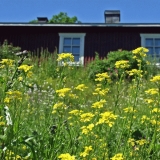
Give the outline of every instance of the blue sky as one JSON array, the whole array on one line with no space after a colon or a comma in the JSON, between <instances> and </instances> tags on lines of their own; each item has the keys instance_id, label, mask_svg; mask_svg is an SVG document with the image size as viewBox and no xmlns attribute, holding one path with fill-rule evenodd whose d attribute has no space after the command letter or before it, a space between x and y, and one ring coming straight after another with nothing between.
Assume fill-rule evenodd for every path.
<instances>
[{"instance_id":1,"label":"blue sky","mask_svg":"<svg viewBox=\"0 0 160 160\"><path fill-rule=\"evenodd\" d=\"M104 23L104 10L120 10L121 14L121 23L160 23L160 0L0 0L0 22L28 22L39 17L47 17L49 19L54 15L60 12L66 12L70 16L77 16L79 20L83 23Z\"/></svg>"}]
</instances>

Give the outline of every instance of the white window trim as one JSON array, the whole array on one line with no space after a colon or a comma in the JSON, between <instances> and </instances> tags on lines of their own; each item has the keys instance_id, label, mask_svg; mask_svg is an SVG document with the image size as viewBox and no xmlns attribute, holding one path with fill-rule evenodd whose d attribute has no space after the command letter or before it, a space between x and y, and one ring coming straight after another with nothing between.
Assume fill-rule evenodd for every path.
<instances>
[{"instance_id":1,"label":"white window trim","mask_svg":"<svg viewBox=\"0 0 160 160\"><path fill-rule=\"evenodd\" d=\"M145 39L148 38L154 38L152 39L156 38L160 38L160 34L140 34L141 38L141 45L142 47L146 47L145 44ZM155 65L159 68L160 68L160 63L156 63Z\"/></svg>"},{"instance_id":2,"label":"white window trim","mask_svg":"<svg viewBox=\"0 0 160 160\"><path fill-rule=\"evenodd\" d=\"M86 33L59 33L60 38L59 43L59 53L63 53L63 44L64 38L71 38L69 37L74 38L80 38L80 55L79 62L74 62L70 65L78 65L78 66L80 65L84 65L84 49L85 37Z\"/></svg>"},{"instance_id":3,"label":"white window trim","mask_svg":"<svg viewBox=\"0 0 160 160\"><path fill-rule=\"evenodd\" d=\"M160 34L140 34L141 38L141 46L144 47L145 47L145 39L148 38L160 38Z\"/></svg>"}]
</instances>

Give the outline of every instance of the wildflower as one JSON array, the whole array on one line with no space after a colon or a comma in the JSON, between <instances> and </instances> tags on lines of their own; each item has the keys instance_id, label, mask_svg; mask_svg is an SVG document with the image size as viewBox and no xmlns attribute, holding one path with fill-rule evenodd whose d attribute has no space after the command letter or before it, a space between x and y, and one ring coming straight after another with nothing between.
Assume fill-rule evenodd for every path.
<instances>
[{"instance_id":1,"label":"wildflower","mask_svg":"<svg viewBox=\"0 0 160 160\"><path fill-rule=\"evenodd\" d=\"M136 143L141 146L147 143L148 142L144 139L139 139L141 140L137 140Z\"/></svg>"},{"instance_id":2,"label":"wildflower","mask_svg":"<svg viewBox=\"0 0 160 160\"><path fill-rule=\"evenodd\" d=\"M69 112L69 114L78 115L84 111L80 110L76 110L78 109L74 110L73 110Z\"/></svg>"},{"instance_id":3,"label":"wildflower","mask_svg":"<svg viewBox=\"0 0 160 160\"><path fill-rule=\"evenodd\" d=\"M24 65L20 65L22 66L18 67L18 70L21 70L25 72L26 73L32 68L34 67L32 66Z\"/></svg>"},{"instance_id":4,"label":"wildflower","mask_svg":"<svg viewBox=\"0 0 160 160\"><path fill-rule=\"evenodd\" d=\"M154 109L150 112L154 113L158 113L159 112L160 114L160 109L158 108L152 108Z\"/></svg>"},{"instance_id":5,"label":"wildflower","mask_svg":"<svg viewBox=\"0 0 160 160\"><path fill-rule=\"evenodd\" d=\"M145 57L147 52L148 52L150 51L146 48L142 47L138 47L138 48L132 51L132 53L136 56Z\"/></svg>"},{"instance_id":6,"label":"wildflower","mask_svg":"<svg viewBox=\"0 0 160 160\"><path fill-rule=\"evenodd\" d=\"M10 100L15 100L16 99L21 101L22 99L22 93L19 91L9 91L5 93L7 94L7 96L4 100L5 103L10 103Z\"/></svg>"},{"instance_id":7,"label":"wildflower","mask_svg":"<svg viewBox=\"0 0 160 160\"><path fill-rule=\"evenodd\" d=\"M75 156L71 156L69 153L64 153L66 154L62 154L58 156L59 159L64 160L75 160Z\"/></svg>"},{"instance_id":8,"label":"wildflower","mask_svg":"<svg viewBox=\"0 0 160 160\"><path fill-rule=\"evenodd\" d=\"M2 61L0 61L1 64L8 66L12 66L14 61L15 60L7 59L2 59Z\"/></svg>"},{"instance_id":9,"label":"wildflower","mask_svg":"<svg viewBox=\"0 0 160 160\"><path fill-rule=\"evenodd\" d=\"M75 88L76 90L85 91L83 90L89 87L85 86L85 84L81 84L76 87Z\"/></svg>"},{"instance_id":10,"label":"wildflower","mask_svg":"<svg viewBox=\"0 0 160 160\"><path fill-rule=\"evenodd\" d=\"M91 130L92 132L92 130L94 126L93 122L92 124L90 124L87 126L83 126L81 127L82 131L82 134L88 134Z\"/></svg>"},{"instance_id":11,"label":"wildflower","mask_svg":"<svg viewBox=\"0 0 160 160\"><path fill-rule=\"evenodd\" d=\"M131 76L136 75L142 77L142 75L143 71L141 70L133 69L130 71L125 71Z\"/></svg>"},{"instance_id":12,"label":"wildflower","mask_svg":"<svg viewBox=\"0 0 160 160\"><path fill-rule=\"evenodd\" d=\"M68 96L71 98L76 99L79 97L75 94L70 93Z\"/></svg>"},{"instance_id":13,"label":"wildflower","mask_svg":"<svg viewBox=\"0 0 160 160\"><path fill-rule=\"evenodd\" d=\"M93 91L93 95L99 95L103 96L106 95L107 92L108 94L109 90L108 88L105 89L97 88L96 88L94 93Z\"/></svg>"},{"instance_id":14,"label":"wildflower","mask_svg":"<svg viewBox=\"0 0 160 160\"><path fill-rule=\"evenodd\" d=\"M92 146L86 146L84 152L82 152L81 151L80 156L85 157L89 155L90 151L94 150L92 148Z\"/></svg>"},{"instance_id":15,"label":"wildflower","mask_svg":"<svg viewBox=\"0 0 160 160\"><path fill-rule=\"evenodd\" d=\"M63 102L59 102L59 103L54 104L53 109L56 109L61 107L66 108L66 106Z\"/></svg>"},{"instance_id":16,"label":"wildflower","mask_svg":"<svg viewBox=\"0 0 160 160\"><path fill-rule=\"evenodd\" d=\"M150 89L146 91L144 92L151 95L158 94L159 94L159 92L157 88L154 88Z\"/></svg>"},{"instance_id":17,"label":"wildflower","mask_svg":"<svg viewBox=\"0 0 160 160\"><path fill-rule=\"evenodd\" d=\"M149 118L145 115L143 115L141 119L141 123L143 123L147 120L149 120Z\"/></svg>"},{"instance_id":18,"label":"wildflower","mask_svg":"<svg viewBox=\"0 0 160 160\"><path fill-rule=\"evenodd\" d=\"M18 81L23 81L23 77L19 76L21 77L18 77Z\"/></svg>"},{"instance_id":19,"label":"wildflower","mask_svg":"<svg viewBox=\"0 0 160 160\"><path fill-rule=\"evenodd\" d=\"M6 97L4 100L4 103L10 103L11 98Z\"/></svg>"},{"instance_id":20,"label":"wildflower","mask_svg":"<svg viewBox=\"0 0 160 160\"><path fill-rule=\"evenodd\" d=\"M74 55L73 57L72 53L60 53L62 54L58 54L58 59L57 60L58 62L61 61L67 60L73 62L74 60Z\"/></svg>"},{"instance_id":21,"label":"wildflower","mask_svg":"<svg viewBox=\"0 0 160 160\"><path fill-rule=\"evenodd\" d=\"M56 90L56 93L59 94L57 95L61 97L65 97L65 95L72 89L68 88L62 88L64 89Z\"/></svg>"},{"instance_id":22,"label":"wildflower","mask_svg":"<svg viewBox=\"0 0 160 160\"><path fill-rule=\"evenodd\" d=\"M123 109L125 113L132 113L137 111L132 107L129 107L124 109Z\"/></svg>"},{"instance_id":23,"label":"wildflower","mask_svg":"<svg viewBox=\"0 0 160 160\"><path fill-rule=\"evenodd\" d=\"M92 108L102 108L103 106L106 102L106 100L102 99L101 100L92 104Z\"/></svg>"},{"instance_id":24,"label":"wildflower","mask_svg":"<svg viewBox=\"0 0 160 160\"><path fill-rule=\"evenodd\" d=\"M117 115L115 115L111 112L105 112L100 114L101 116L101 117L97 123L96 124L96 125L101 124L103 124L104 123L109 125L109 127L112 127L114 123L114 121L117 117Z\"/></svg>"},{"instance_id":25,"label":"wildflower","mask_svg":"<svg viewBox=\"0 0 160 160\"><path fill-rule=\"evenodd\" d=\"M130 144L132 145L130 146L135 146L135 140L133 138L129 138L127 142Z\"/></svg>"},{"instance_id":26,"label":"wildflower","mask_svg":"<svg viewBox=\"0 0 160 160\"><path fill-rule=\"evenodd\" d=\"M155 76L151 79L149 80L152 82L160 82L160 75L156 75L158 76Z\"/></svg>"},{"instance_id":27,"label":"wildflower","mask_svg":"<svg viewBox=\"0 0 160 160\"><path fill-rule=\"evenodd\" d=\"M154 102L154 100L150 99L145 99L145 101L149 104Z\"/></svg>"},{"instance_id":28,"label":"wildflower","mask_svg":"<svg viewBox=\"0 0 160 160\"><path fill-rule=\"evenodd\" d=\"M103 73L96 74L97 79L96 77L95 81L101 81L99 82L106 80L109 82L111 81L110 77L107 72Z\"/></svg>"},{"instance_id":29,"label":"wildflower","mask_svg":"<svg viewBox=\"0 0 160 160\"><path fill-rule=\"evenodd\" d=\"M122 153L119 153L115 155L115 156L109 159L113 160L124 160L123 155Z\"/></svg>"},{"instance_id":30,"label":"wildflower","mask_svg":"<svg viewBox=\"0 0 160 160\"><path fill-rule=\"evenodd\" d=\"M80 115L81 119L79 120L82 122L86 122L91 120L94 116L95 115L89 112L88 113L84 113Z\"/></svg>"},{"instance_id":31,"label":"wildflower","mask_svg":"<svg viewBox=\"0 0 160 160\"><path fill-rule=\"evenodd\" d=\"M122 69L129 68L130 64L129 66L129 61L125 60L120 60L122 61L116 61L115 66L117 69L120 68Z\"/></svg>"}]
</instances>

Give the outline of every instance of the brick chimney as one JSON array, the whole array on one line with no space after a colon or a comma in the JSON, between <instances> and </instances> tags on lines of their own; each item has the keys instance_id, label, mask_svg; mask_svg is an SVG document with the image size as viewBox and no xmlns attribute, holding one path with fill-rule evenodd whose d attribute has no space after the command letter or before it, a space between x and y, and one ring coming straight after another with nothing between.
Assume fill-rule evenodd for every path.
<instances>
[{"instance_id":1,"label":"brick chimney","mask_svg":"<svg viewBox=\"0 0 160 160\"><path fill-rule=\"evenodd\" d=\"M46 17L37 17L38 23L48 23L48 18Z\"/></svg>"},{"instance_id":2,"label":"brick chimney","mask_svg":"<svg viewBox=\"0 0 160 160\"><path fill-rule=\"evenodd\" d=\"M120 11L118 10L105 10L104 15L105 19L105 23L119 23L120 21Z\"/></svg>"}]
</instances>

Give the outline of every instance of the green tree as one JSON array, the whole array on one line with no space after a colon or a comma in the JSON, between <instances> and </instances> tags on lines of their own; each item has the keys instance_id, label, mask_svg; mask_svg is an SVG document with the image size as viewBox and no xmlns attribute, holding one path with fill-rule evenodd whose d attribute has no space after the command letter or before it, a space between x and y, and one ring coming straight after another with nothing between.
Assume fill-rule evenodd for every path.
<instances>
[{"instance_id":1,"label":"green tree","mask_svg":"<svg viewBox=\"0 0 160 160\"><path fill-rule=\"evenodd\" d=\"M60 14L54 15L52 17L48 22L49 23L81 23L76 16L70 17L66 14L68 13L62 12L58 13ZM37 20L33 20L28 23L38 23L38 21Z\"/></svg>"}]
</instances>

